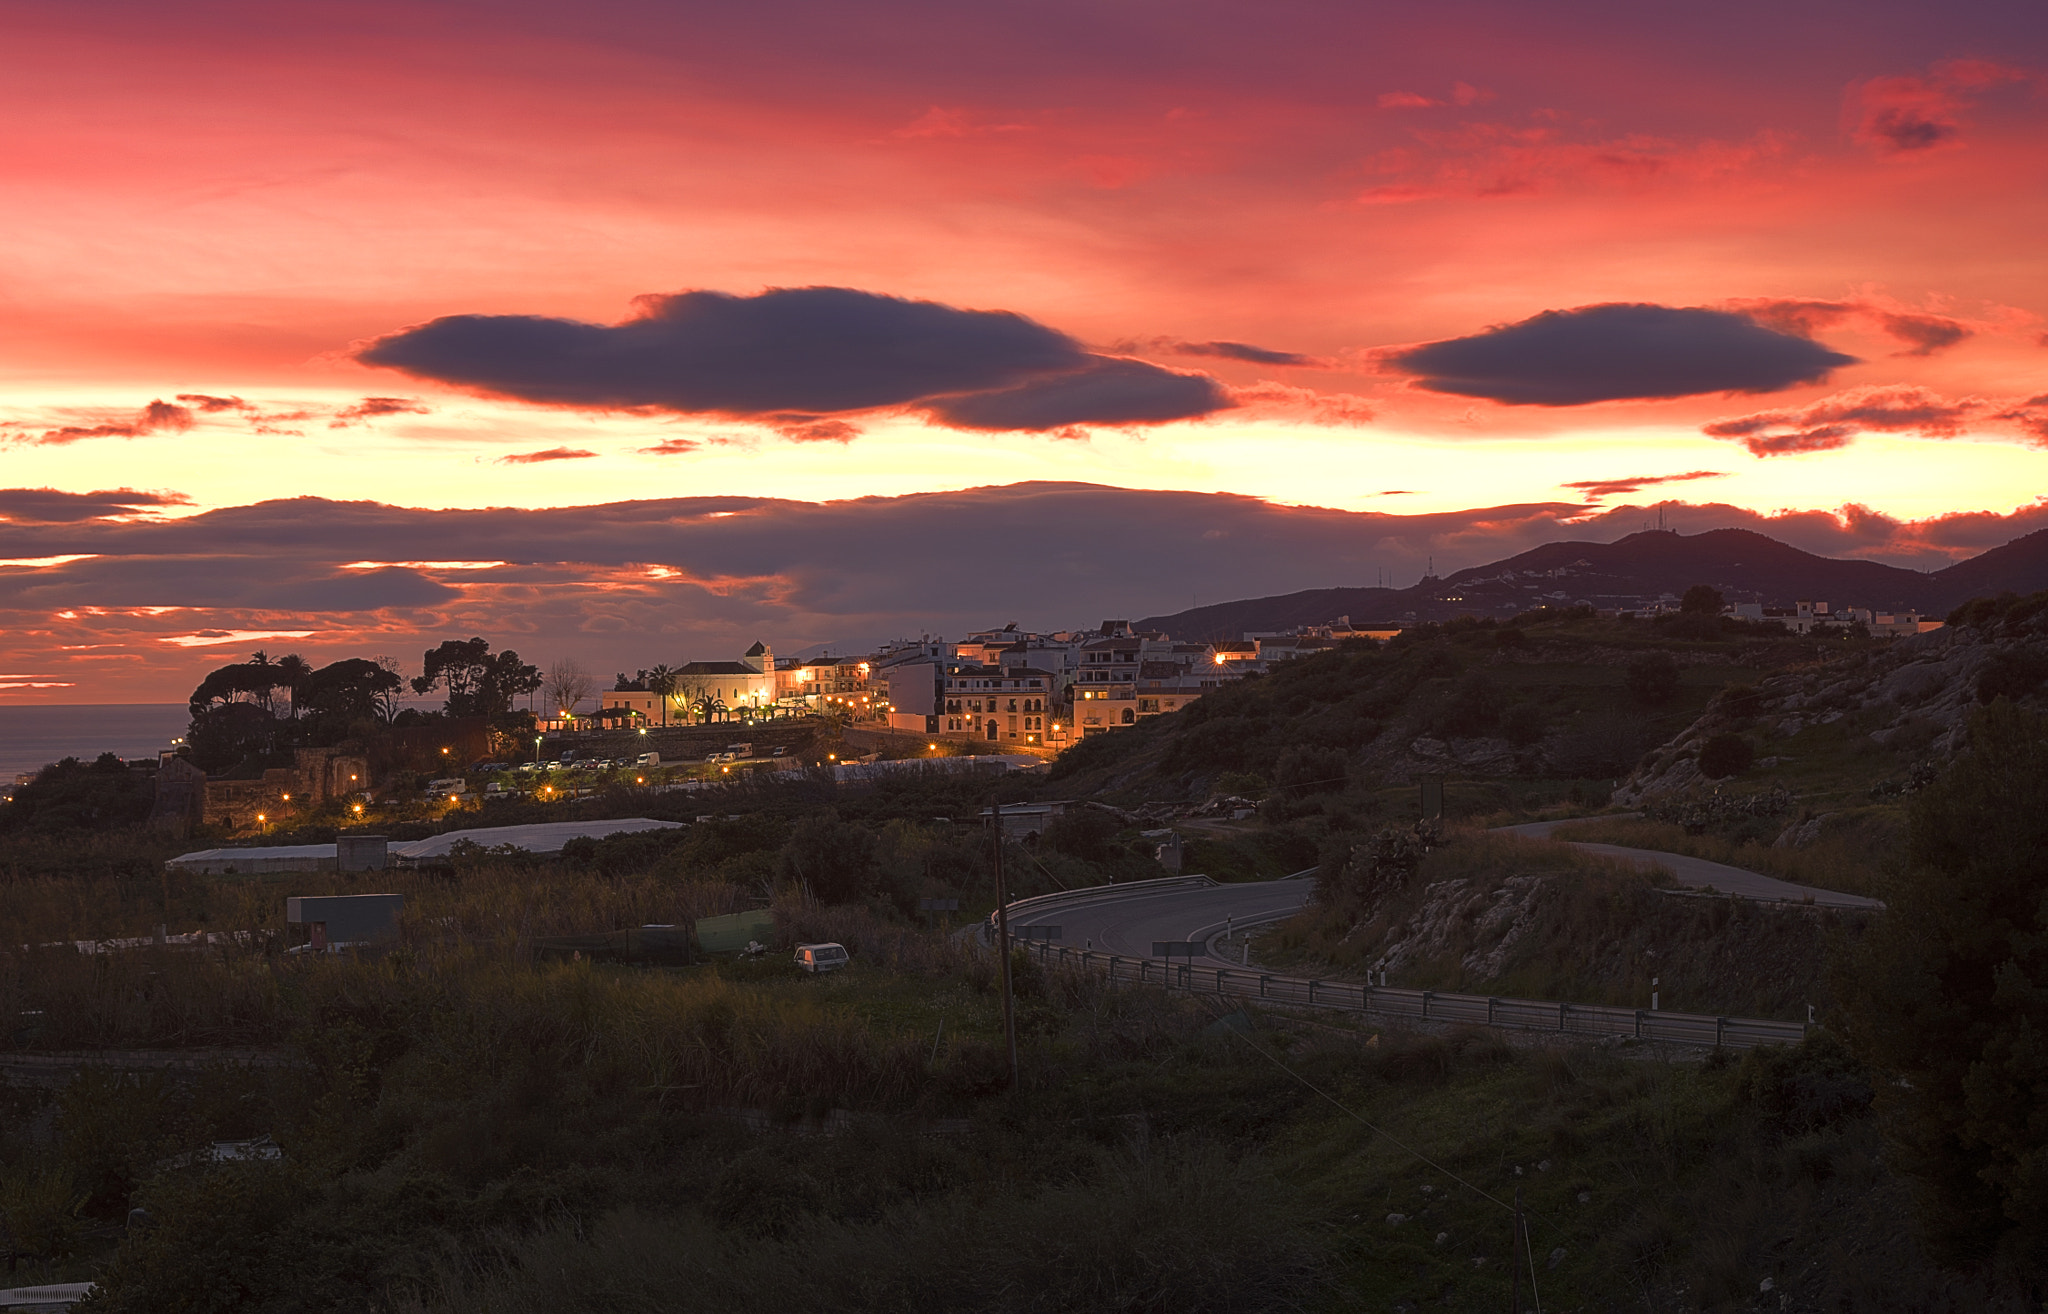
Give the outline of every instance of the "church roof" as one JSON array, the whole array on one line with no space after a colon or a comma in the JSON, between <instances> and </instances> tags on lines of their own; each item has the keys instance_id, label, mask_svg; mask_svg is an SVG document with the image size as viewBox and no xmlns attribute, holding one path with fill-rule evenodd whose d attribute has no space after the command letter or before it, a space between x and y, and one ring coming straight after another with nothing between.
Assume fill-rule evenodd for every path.
<instances>
[{"instance_id":1,"label":"church roof","mask_svg":"<svg viewBox=\"0 0 2048 1314\"><path fill-rule=\"evenodd\" d=\"M748 649L744 655L750 657L761 656L767 651L763 643L757 641Z\"/></svg>"}]
</instances>

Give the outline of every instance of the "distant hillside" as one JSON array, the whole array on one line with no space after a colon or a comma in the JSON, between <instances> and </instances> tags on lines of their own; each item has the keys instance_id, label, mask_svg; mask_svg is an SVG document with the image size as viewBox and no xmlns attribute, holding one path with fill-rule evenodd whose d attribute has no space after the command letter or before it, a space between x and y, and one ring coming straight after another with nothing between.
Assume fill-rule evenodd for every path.
<instances>
[{"instance_id":1,"label":"distant hillside","mask_svg":"<svg viewBox=\"0 0 2048 1314\"><path fill-rule=\"evenodd\" d=\"M1720 529L1692 535L1666 531L1644 531L1610 543L1567 541L1543 545L1513 557L1403 589L1331 588L1223 603L1147 618L1139 624L1191 641L1237 639L1245 632L1329 623L1347 614L1353 622L1446 620L1464 614L1502 618L1546 604L1627 607L1682 593L1694 584L1710 583L1732 600L1784 605L1803 599L1942 614L1969 598L2006 591L2025 593L2048 587L2048 531L2038 532L1936 573L1919 572L1874 562L1821 557L1748 530Z\"/></svg>"},{"instance_id":2,"label":"distant hillside","mask_svg":"<svg viewBox=\"0 0 2048 1314\"><path fill-rule=\"evenodd\" d=\"M2023 537L1938 572L1933 576L1947 591L1951 607L1971 597L1992 596L2007 592L2024 595L2048 588L2048 530L2041 530Z\"/></svg>"}]
</instances>

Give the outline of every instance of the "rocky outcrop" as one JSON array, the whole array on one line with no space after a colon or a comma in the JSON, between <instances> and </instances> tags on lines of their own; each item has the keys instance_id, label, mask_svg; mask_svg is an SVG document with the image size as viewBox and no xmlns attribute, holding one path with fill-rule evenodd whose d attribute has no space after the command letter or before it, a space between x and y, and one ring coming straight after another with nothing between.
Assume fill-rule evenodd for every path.
<instances>
[{"instance_id":1,"label":"rocky outcrop","mask_svg":"<svg viewBox=\"0 0 2048 1314\"><path fill-rule=\"evenodd\" d=\"M1949 627L1897 641L1881 649L1766 677L1751 690L1726 690L1684 731L1656 751L1624 781L1612 797L1615 804L1630 807L1693 790L1704 783L1697 759L1701 747L1719 733L1744 733L1770 740L1787 739L1817 724L1833 724L1851 716L1879 723L1867 733L1875 744L1925 758L1946 758L1959 745L1977 694L1980 674L1997 653L2014 647L2013 639L1966 627Z\"/></svg>"}]
</instances>

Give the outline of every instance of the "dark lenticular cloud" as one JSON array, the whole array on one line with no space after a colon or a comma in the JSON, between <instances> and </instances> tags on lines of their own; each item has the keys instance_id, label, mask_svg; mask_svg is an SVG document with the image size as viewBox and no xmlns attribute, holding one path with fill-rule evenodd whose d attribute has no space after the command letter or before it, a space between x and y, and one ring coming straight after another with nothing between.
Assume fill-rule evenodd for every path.
<instances>
[{"instance_id":1,"label":"dark lenticular cloud","mask_svg":"<svg viewBox=\"0 0 2048 1314\"><path fill-rule=\"evenodd\" d=\"M0 519L19 524L48 525L76 524L88 521L146 514L171 506L190 505L191 499L181 494L145 492L126 488L85 493L73 493L47 488L0 489Z\"/></svg>"},{"instance_id":2,"label":"dark lenticular cloud","mask_svg":"<svg viewBox=\"0 0 2048 1314\"><path fill-rule=\"evenodd\" d=\"M535 316L451 315L383 337L358 353L359 360L421 377L536 403L605 408L649 408L762 419L789 429L791 413L807 417L792 437L844 441L850 431L825 427L833 414L912 405L941 418L973 413L972 428L1051 428L1070 423L1148 423L1205 413L1228 404L1219 384L1134 362L1094 355L1067 335L1012 312L971 310L835 287L773 289L748 298L703 290L638 298L639 316L614 326ZM1030 423L1039 414L1059 414L1057 421Z\"/></svg>"},{"instance_id":3,"label":"dark lenticular cloud","mask_svg":"<svg viewBox=\"0 0 2048 1314\"><path fill-rule=\"evenodd\" d=\"M1511 405L1573 406L1605 401L1669 398L1714 393L1761 393L1818 381L1855 359L1801 336L1768 328L1746 315L1727 311L1642 304L1602 304L1543 314L1468 337L1436 342L1385 354L1381 359L1394 369L1415 377L1415 386L1431 391L1485 398Z\"/></svg>"},{"instance_id":4,"label":"dark lenticular cloud","mask_svg":"<svg viewBox=\"0 0 2048 1314\"><path fill-rule=\"evenodd\" d=\"M1229 408L1233 404L1224 388L1209 376L1179 374L1136 360L1098 356L1086 369L1031 381L1008 389L938 399L926 405L929 414L942 423L964 429L1043 431L1090 423L1114 425L1155 423L1193 418Z\"/></svg>"},{"instance_id":5,"label":"dark lenticular cloud","mask_svg":"<svg viewBox=\"0 0 2048 1314\"><path fill-rule=\"evenodd\" d=\"M1065 335L1011 312L974 311L832 287L774 289L749 298L705 291L639 298L640 316L614 326L532 316L450 316L385 337L358 354L367 363L535 402L750 415L783 411L834 412L898 405L936 394L1007 386L1032 376L1077 368L1086 362L1086 350Z\"/></svg>"}]
</instances>

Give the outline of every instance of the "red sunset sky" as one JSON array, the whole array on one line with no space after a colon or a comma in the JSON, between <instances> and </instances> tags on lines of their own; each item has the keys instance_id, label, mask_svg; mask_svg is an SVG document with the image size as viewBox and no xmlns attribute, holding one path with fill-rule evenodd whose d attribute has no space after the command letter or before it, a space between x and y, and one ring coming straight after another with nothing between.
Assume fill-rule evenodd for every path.
<instances>
[{"instance_id":1,"label":"red sunset sky","mask_svg":"<svg viewBox=\"0 0 2048 1314\"><path fill-rule=\"evenodd\" d=\"M0 82L0 701L171 701L248 649L398 657L474 632L541 662L573 655L598 672L727 655L759 636L785 652L1007 622L1049 629L1239 597L1452 571L1559 537L1617 538L1661 503L1681 530L1747 524L1813 550L1933 567L2048 525L2048 19L2037 4L1093 3L77 4L0 4L9 75Z\"/></svg>"}]
</instances>

